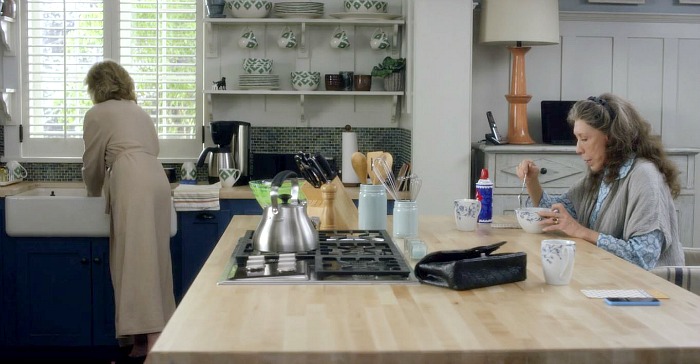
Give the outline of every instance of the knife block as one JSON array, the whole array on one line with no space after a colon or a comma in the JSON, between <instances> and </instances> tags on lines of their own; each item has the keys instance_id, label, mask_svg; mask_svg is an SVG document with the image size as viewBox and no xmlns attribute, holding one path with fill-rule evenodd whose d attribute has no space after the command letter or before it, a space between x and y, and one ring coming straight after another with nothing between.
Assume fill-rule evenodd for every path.
<instances>
[{"instance_id":1,"label":"knife block","mask_svg":"<svg viewBox=\"0 0 700 364\"><path fill-rule=\"evenodd\" d=\"M309 183L304 183L301 188L307 199L307 214L310 216L317 216L321 219L320 230L353 230L357 229L358 214L357 208L352 200L347 193L343 184L337 176L331 183L322 185L321 188L315 188Z\"/></svg>"}]
</instances>

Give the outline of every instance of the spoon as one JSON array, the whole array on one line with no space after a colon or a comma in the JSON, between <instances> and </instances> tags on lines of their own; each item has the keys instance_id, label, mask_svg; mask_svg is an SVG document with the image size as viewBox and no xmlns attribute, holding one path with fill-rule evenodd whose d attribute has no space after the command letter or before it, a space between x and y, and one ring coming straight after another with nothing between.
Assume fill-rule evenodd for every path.
<instances>
[{"instance_id":1,"label":"spoon","mask_svg":"<svg viewBox=\"0 0 700 364\"><path fill-rule=\"evenodd\" d=\"M367 184L367 161L366 157L363 153L359 152L354 152L351 157L351 163L354 170L357 175L359 180L361 184Z\"/></svg>"},{"instance_id":2,"label":"spoon","mask_svg":"<svg viewBox=\"0 0 700 364\"><path fill-rule=\"evenodd\" d=\"M521 208L523 207L522 198L522 196L525 190L526 185L527 171L525 171L525 175L524 176L520 193L519 192L518 197L519 207Z\"/></svg>"}]
</instances>

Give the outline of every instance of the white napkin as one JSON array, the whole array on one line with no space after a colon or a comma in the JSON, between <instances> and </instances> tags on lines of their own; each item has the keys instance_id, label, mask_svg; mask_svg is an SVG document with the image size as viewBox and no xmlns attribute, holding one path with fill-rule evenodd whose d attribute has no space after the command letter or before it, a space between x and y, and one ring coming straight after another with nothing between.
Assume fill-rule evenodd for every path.
<instances>
[{"instance_id":1,"label":"white napkin","mask_svg":"<svg viewBox=\"0 0 700 364\"><path fill-rule=\"evenodd\" d=\"M176 187L173 192L173 198L174 206L176 211L190 211L213 210L220 210L219 195L221 186L219 181L217 183L210 185L193 185L181 184Z\"/></svg>"}]
</instances>

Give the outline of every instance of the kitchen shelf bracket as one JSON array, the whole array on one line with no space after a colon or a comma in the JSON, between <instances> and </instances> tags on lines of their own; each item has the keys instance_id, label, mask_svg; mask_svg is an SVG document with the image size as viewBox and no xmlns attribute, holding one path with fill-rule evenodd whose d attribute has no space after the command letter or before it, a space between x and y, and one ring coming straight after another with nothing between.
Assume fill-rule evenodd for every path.
<instances>
[{"instance_id":1,"label":"kitchen shelf bracket","mask_svg":"<svg viewBox=\"0 0 700 364\"><path fill-rule=\"evenodd\" d=\"M399 99L397 95L393 95L392 97L392 101L391 118L392 123L397 123L398 119L397 115L400 115L400 106Z\"/></svg>"},{"instance_id":2,"label":"kitchen shelf bracket","mask_svg":"<svg viewBox=\"0 0 700 364\"><path fill-rule=\"evenodd\" d=\"M399 25L394 23L393 28L392 43L391 48L391 52L394 57L398 56L399 50L398 44L399 40Z\"/></svg>"},{"instance_id":3,"label":"kitchen shelf bracket","mask_svg":"<svg viewBox=\"0 0 700 364\"><path fill-rule=\"evenodd\" d=\"M306 95L302 94L300 96L300 122L302 123L306 123L305 110L304 104L305 100L305 96Z\"/></svg>"},{"instance_id":4,"label":"kitchen shelf bracket","mask_svg":"<svg viewBox=\"0 0 700 364\"><path fill-rule=\"evenodd\" d=\"M307 23L303 22L300 25L301 28L300 41L298 49L298 57L301 58L307 58L309 57L308 50L306 43L307 43L306 24Z\"/></svg>"}]
</instances>

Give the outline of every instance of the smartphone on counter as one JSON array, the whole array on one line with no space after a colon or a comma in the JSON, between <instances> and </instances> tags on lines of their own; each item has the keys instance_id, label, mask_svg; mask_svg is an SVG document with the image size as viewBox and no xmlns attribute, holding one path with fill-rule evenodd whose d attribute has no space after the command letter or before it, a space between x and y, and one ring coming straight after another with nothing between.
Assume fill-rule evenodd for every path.
<instances>
[{"instance_id":1,"label":"smartphone on counter","mask_svg":"<svg viewBox=\"0 0 700 364\"><path fill-rule=\"evenodd\" d=\"M659 306L660 302L657 298L644 298L632 297L626 298L614 297L604 298L605 303L609 305L616 306Z\"/></svg>"}]
</instances>

